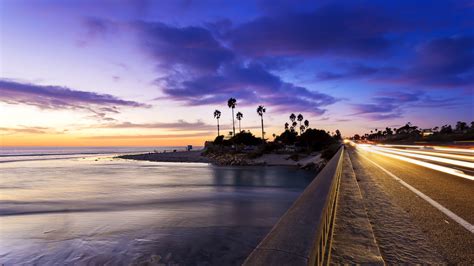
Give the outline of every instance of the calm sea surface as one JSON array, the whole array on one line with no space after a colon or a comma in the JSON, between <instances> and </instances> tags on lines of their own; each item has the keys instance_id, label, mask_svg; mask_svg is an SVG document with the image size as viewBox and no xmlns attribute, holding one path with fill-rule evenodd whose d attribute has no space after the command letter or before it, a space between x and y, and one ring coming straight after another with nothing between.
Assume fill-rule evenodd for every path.
<instances>
[{"instance_id":1,"label":"calm sea surface","mask_svg":"<svg viewBox=\"0 0 474 266\"><path fill-rule=\"evenodd\" d=\"M130 161L113 158L116 154L180 148L176 147L149 148L16 148L2 148L0 155L0 263L8 265L27 264L45 265L60 264L94 265L101 264L118 265L141 264L220 265L240 265L254 247L266 234L313 178L314 173L283 167L220 167L197 163L165 163Z\"/></svg>"}]
</instances>

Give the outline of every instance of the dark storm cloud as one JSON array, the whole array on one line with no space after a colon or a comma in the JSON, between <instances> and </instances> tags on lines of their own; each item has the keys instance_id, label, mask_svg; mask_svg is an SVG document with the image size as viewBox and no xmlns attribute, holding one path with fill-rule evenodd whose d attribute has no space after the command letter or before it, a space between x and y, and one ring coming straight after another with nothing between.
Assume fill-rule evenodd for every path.
<instances>
[{"instance_id":1,"label":"dark storm cloud","mask_svg":"<svg viewBox=\"0 0 474 266\"><path fill-rule=\"evenodd\" d=\"M47 86L16 82L8 80L0 80L0 101L11 104L22 104L35 106L44 109L83 109L91 111L97 114L114 113L118 113L119 107L149 107L146 104L124 100L108 94L104 94L75 90L66 87L56 86Z\"/></svg>"}]
</instances>

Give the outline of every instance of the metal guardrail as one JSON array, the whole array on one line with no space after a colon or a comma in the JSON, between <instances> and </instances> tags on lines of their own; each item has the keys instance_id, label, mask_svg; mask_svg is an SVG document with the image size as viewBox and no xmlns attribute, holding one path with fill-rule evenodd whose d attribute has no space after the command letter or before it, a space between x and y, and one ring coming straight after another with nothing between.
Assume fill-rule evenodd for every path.
<instances>
[{"instance_id":1,"label":"metal guardrail","mask_svg":"<svg viewBox=\"0 0 474 266\"><path fill-rule=\"evenodd\" d=\"M337 198L342 170L344 147L343 144L338 151L289 209L267 235L247 258L243 264L247 266L252 265L327 265L330 261L331 246L334 222L336 212Z\"/></svg>"}]
</instances>

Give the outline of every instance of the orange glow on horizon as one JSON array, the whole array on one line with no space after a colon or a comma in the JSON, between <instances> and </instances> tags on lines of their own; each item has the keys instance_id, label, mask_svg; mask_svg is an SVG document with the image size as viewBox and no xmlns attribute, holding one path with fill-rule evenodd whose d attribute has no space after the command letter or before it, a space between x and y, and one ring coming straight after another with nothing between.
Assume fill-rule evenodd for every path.
<instances>
[{"instance_id":1,"label":"orange glow on horizon","mask_svg":"<svg viewBox=\"0 0 474 266\"><path fill-rule=\"evenodd\" d=\"M162 138L158 137L154 138L140 138L139 134L136 138L126 137L122 138L118 137L112 138L85 138L81 136L76 136L61 134L45 134L37 135L33 134L29 135L16 135L2 135L0 139L0 143L2 147L23 146L105 146L181 146L191 145L198 146L203 146L206 140L212 140L214 136L204 137L176 137L168 138L164 137Z\"/></svg>"}]
</instances>

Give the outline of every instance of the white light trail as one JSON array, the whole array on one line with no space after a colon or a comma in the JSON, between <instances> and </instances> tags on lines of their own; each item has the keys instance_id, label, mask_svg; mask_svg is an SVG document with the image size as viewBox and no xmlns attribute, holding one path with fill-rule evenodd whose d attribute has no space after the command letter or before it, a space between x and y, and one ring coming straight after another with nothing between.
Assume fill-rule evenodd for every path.
<instances>
[{"instance_id":1,"label":"white light trail","mask_svg":"<svg viewBox=\"0 0 474 266\"><path fill-rule=\"evenodd\" d=\"M376 146L371 148L382 151L401 155L406 156L437 162L464 167L472 169L474 169L474 163L456 160L426 155L414 154L409 151L403 150L404 151L400 150L389 149L377 147Z\"/></svg>"},{"instance_id":2,"label":"white light trail","mask_svg":"<svg viewBox=\"0 0 474 266\"><path fill-rule=\"evenodd\" d=\"M474 176L468 175L461 171L451 168L422 161L390 153L380 151L380 150L373 149L373 145L357 145L357 147L361 149L366 151L376 153L385 156L404 161L418 165L438 171L442 172L467 179L472 180L474 180Z\"/></svg>"},{"instance_id":3,"label":"white light trail","mask_svg":"<svg viewBox=\"0 0 474 266\"><path fill-rule=\"evenodd\" d=\"M438 150L446 151L451 152L456 152L467 153L474 154L474 150L472 149L460 149L450 148L440 147L434 146L433 149Z\"/></svg>"},{"instance_id":4,"label":"white light trail","mask_svg":"<svg viewBox=\"0 0 474 266\"><path fill-rule=\"evenodd\" d=\"M437 146L433 146L413 145L401 145L383 144L378 144L377 146L387 147L404 148L409 148L413 149L413 148L430 150L437 150L449 152L457 152L470 154L474 154L474 149L465 149L453 148Z\"/></svg>"},{"instance_id":5,"label":"white light trail","mask_svg":"<svg viewBox=\"0 0 474 266\"><path fill-rule=\"evenodd\" d=\"M446 153L434 152L417 150L397 149L390 148L386 148L386 149L399 151L403 152L412 153L422 154L431 155L439 157L453 158L461 160L474 161L474 156L461 155L455 154Z\"/></svg>"}]
</instances>

